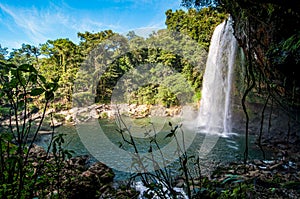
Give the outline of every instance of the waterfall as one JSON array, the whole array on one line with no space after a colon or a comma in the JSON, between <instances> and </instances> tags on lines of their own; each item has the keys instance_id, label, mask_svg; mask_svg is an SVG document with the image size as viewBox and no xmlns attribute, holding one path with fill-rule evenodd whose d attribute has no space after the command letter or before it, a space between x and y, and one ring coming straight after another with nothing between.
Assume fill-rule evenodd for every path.
<instances>
[{"instance_id":1,"label":"waterfall","mask_svg":"<svg viewBox=\"0 0 300 199\"><path fill-rule=\"evenodd\" d=\"M226 135L226 134L231 132L231 91L233 72L237 51L237 42L233 34L232 21L229 17L229 19L220 24L215 29L211 41L203 80L202 95L200 103L199 113L197 119L199 131L210 134Z\"/></svg>"}]
</instances>

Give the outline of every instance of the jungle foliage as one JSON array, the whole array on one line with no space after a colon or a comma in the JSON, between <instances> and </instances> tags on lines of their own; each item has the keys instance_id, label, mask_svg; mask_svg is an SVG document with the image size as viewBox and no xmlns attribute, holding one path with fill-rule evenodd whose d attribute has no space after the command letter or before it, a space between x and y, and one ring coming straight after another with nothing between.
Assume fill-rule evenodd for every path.
<instances>
[{"instance_id":1,"label":"jungle foliage","mask_svg":"<svg viewBox=\"0 0 300 199\"><path fill-rule=\"evenodd\" d=\"M125 75L127 79L123 79L123 89L128 89L124 95L126 103L147 104L160 104L168 107L182 103L191 103L199 100L201 96L202 77L204 72L206 57L209 43L214 27L225 19L226 15L220 10L207 8L199 11L191 9L187 12L180 10L176 11L168 10L166 14L166 21L167 29L154 32L146 38L140 37L133 30L126 35L117 34L111 30L106 30L95 33L87 32L77 34L80 40L78 45L68 39L61 38L54 40L49 40L45 43L38 46L23 44L20 49L12 49L9 53L7 48L1 48L1 60L6 63L19 64L32 64L36 70L48 80L57 78L58 84L53 106L59 109L69 109L72 105L74 95L76 99L74 103L92 102L109 103L119 80ZM133 69L140 69L140 75L134 74L130 79L127 73L131 74ZM136 83L143 80L142 76L147 76L147 84ZM189 100L181 100L179 96L188 96ZM179 85L173 85L175 80ZM170 70L173 75L169 76Z\"/></svg>"},{"instance_id":2,"label":"jungle foliage","mask_svg":"<svg viewBox=\"0 0 300 199\"><path fill-rule=\"evenodd\" d=\"M28 198L39 197L62 198L67 192L64 186L72 181L72 176L63 175L64 161L72 156L72 152L62 148L64 142L63 135L54 135L54 129L51 138L51 142L42 158L35 157L33 153L35 149L34 145L48 108L52 107L56 110L71 108L74 95L78 103L89 101L105 103L110 102L114 90L119 89L126 91L124 97L127 103L144 104L161 104L167 107L180 104L180 100L188 103L199 100L201 96L200 91L205 64L208 42L212 33L212 28L207 28L211 25L215 26L223 20L225 15L217 12L199 11L192 9L188 15L182 11L167 11L167 29L154 32L147 38L142 38L131 32L124 36L109 30L94 33L86 32L77 34L81 41L78 45L67 39L49 40L45 43L38 46L24 44L18 49L9 50L0 46L0 70L1 76L0 80L1 112L0 157L0 198ZM199 28L196 20L192 21L195 16L208 25ZM186 29L186 25L192 25L193 29ZM36 113L40 113L38 118ZM181 24L179 19L183 20Z\"/></svg>"}]
</instances>

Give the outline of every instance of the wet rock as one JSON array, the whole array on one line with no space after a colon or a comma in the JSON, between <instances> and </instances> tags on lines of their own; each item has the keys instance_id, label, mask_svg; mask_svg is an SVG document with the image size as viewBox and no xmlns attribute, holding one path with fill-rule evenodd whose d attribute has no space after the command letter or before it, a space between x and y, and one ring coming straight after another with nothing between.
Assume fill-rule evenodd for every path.
<instances>
[{"instance_id":1,"label":"wet rock","mask_svg":"<svg viewBox=\"0 0 300 199\"><path fill-rule=\"evenodd\" d=\"M253 160L253 164L255 164L257 166L261 166L263 163L261 160L255 159Z\"/></svg>"},{"instance_id":2,"label":"wet rock","mask_svg":"<svg viewBox=\"0 0 300 199\"><path fill-rule=\"evenodd\" d=\"M111 168L100 162L97 162L89 166L88 163L90 156L80 156L71 158L71 159L64 160L60 163L61 167L58 174L54 172L57 168L57 163L54 155L46 152L44 148L37 145L34 145L30 150L29 155L29 159L32 163L30 164L36 169L41 163L45 164L40 160L45 160L46 165L51 166L49 167L45 166L43 169L43 175L49 176L52 180L54 175L59 175L53 178L60 181L51 182L58 185L53 186L55 187L60 187L61 191L60 193L66 198L90 199L99 198L100 194L109 191L113 191L113 182L114 174ZM46 190L48 190L53 194L55 190L50 191L52 185L48 184L51 187L47 188L47 185L44 185Z\"/></svg>"},{"instance_id":3,"label":"wet rock","mask_svg":"<svg viewBox=\"0 0 300 199\"><path fill-rule=\"evenodd\" d=\"M174 183L173 186L179 188L183 188L185 184L185 178L180 176L176 178Z\"/></svg>"}]
</instances>

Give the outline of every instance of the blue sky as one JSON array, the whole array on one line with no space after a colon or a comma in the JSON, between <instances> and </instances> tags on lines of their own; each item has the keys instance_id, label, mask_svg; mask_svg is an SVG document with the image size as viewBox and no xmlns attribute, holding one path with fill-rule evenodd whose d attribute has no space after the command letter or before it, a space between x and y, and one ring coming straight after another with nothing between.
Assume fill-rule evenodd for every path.
<instances>
[{"instance_id":1,"label":"blue sky","mask_svg":"<svg viewBox=\"0 0 300 199\"><path fill-rule=\"evenodd\" d=\"M154 30L165 28L165 11L169 9L175 10L178 9L183 9L180 5L181 0L88 0L84 1L76 0L54 0L50 1L40 0L1 0L0 5L0 43L2 47L15 48L20 48L23 43L34 45L45 43L48 39L53 40L60 38L68 38L76 43L78 42L77 33L86 31L95 32L110 29L116 32L123 34L133 29L138 35L146 36Z\"/></svg>"}]
</instances>

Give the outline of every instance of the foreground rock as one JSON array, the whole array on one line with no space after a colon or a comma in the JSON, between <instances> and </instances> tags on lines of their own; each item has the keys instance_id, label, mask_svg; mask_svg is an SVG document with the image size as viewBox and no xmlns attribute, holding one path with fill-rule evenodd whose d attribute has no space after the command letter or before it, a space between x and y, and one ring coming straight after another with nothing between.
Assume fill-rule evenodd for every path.
<instances>
[{"instance_id":1,"label":"foreground rock","mask_svg":"<svg viewBox=\"0 0 300 199\"><path fill-rule=\"evenodd\" d=\"M285 159L286 160L274 160L270 161L254 160L247 163L246 165L242 163L231 163L228 165L217 168L210 177L212 182L219 182L219 189L225 188L228 190L236 190L238 194L244 198L260 198L258 199L267 198L300 198L300 183L299 160L298 163Z\"/></svg>"},{"instance_id":2,"label":"foreground rock","mask_svg":"<svg viewBox=\"0 0 300 199\"><path fill-rule=\"evenodd\" d=\"M114 189L113 184L114 175L113 170L100 162L89 164L90 156L81 156L63 160L61 156L54 156L53 154L49 154L41 147L36 145L31 149L30 153L31 165L35 168L35 172L40 172L40 177L46 179L37 185L36 190L44 190L42 191L37 191L40 198L51 198L58 194L60 198L77 199L95 199L100 197L105 198L119 198L116 196L123 196L129 198L133 197L137 194L134 190L128 189L129 190ZM40 171L39 168L43 168Z\"/></svg>"}]
</instances>

